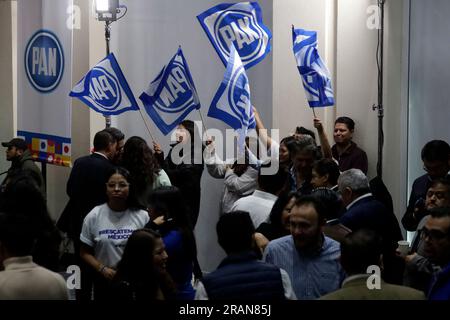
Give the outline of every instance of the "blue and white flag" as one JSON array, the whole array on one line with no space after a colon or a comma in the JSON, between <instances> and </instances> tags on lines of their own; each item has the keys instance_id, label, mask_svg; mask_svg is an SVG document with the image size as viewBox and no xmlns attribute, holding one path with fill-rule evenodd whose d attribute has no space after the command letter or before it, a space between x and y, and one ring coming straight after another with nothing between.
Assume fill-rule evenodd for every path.
<instances>
[{"instance_id":1,"label":"blue and white flag","mask_svg":"<svg viewBox=\"0 0 450 320\"><path fill-rule=\"evenodd\" d=\"M176 127L192 110L200 108L200 102L186 61L180 47L177 52L167 65L164 67L157 77L141 95L139 98L143 102L145 109L162 133L166 135Z\"/></svg>"},{"instance_id":2,"label":"blue and white flag","mask_svg":"<svg viewBox=\"0 0 450 320\"><path fill-rule=\"evenodd\" d=\"M72 90L69 95L72 97L76 97L94 110L105 115L117 115L126 111L133 110L139 110L139 107L129 86L113 53L111 53L90 70L78 83Z\"/></svg>"},{"instance_id":3,"label":"blue and white flag","mask_svg":"<svg viewBox=\"0 0 450 320\"><path fill-rule=\"evenodd\" d=\"M250 97L250 92L249 81L244 67L236 49L232 44L231 52L224 78L217 92L214 97L208 112L208 116L221 120L226 123L234 129L239 131L239 146L243 146L245 137L249 128L255 128L256 124Z\"/></svg>"},{"instance_id":4,"label":"blue and white flag","mask_svg":"<svg viewBox=\"0 0 450 320\"><path fill-rule=\"evenodd\" d=\"M310 107L318 107L331 106L335 104L330 74L326 66L319 55L317 48L317 33L314 31L307 31L303 29L295 29L292 26L293 40L293 49L299 71L301 75L305 91Z\"/></svg>"},{"instance_id":5,"label":"blue and white flag","mask_svg":"<svg viewBox=\"0 0 450 320\"><path fill-rule=\"evenodd\" d=\"M261 61L271 50L270 40L272 35L269 29L263 24L261 9L257 2L243 2L241 3L224 3L211 8L197 16L200 23L218 54L225 66L229 59L232 43L237 50L244 66L247 69Z\"/></svg>"}]
</instances>

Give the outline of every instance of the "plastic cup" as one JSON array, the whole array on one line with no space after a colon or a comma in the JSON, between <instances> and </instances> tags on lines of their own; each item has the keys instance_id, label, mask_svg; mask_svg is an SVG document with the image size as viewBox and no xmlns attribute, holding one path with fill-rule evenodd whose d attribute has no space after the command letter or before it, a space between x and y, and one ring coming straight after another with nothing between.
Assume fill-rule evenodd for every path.
<instances>
[{"instance_id":1,"label":"plastic cup","mask_svg":"<svg viewBox=\"0 0 450 320\"><path fill-rule=\"evenodd\" d=\"M403 257L404 257L409 254L410 247L410 243L408 241L402 240L403 241L398 241L398 251L400 252L400 256Z\"/></svg>"}]
</instances>

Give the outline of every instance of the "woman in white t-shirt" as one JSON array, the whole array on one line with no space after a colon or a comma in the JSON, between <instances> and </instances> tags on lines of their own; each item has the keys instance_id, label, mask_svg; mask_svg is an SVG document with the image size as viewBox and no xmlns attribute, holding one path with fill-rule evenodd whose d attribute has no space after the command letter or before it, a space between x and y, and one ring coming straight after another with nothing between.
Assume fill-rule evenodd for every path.
<instances>
[{"instance_id":1,"label":"woman in white t-shirt","mask_svg":"<svg viewBox=\"0 0 450 320\"><path fill-rule=\"evenodd\" d=\"M110 292L109 287L112 279L116 273L115 268L122 256L127 240L134 230L143 228L150 219L147 211L140 210L134 195L130 181L130 174L126 169L118 167L111 174L106 185L108 202L98 206L91 210L84 220L80 237L81 243L80 256L95 271L94 282L94 299L99 300L107 298Z\"/></svg>"}]
</instances>

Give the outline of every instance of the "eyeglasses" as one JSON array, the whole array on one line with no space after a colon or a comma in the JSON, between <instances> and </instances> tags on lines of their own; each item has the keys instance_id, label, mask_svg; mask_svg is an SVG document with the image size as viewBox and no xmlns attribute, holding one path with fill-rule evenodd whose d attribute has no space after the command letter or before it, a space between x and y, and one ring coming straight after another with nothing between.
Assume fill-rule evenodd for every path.
<instances>
[{"instance_id":1,"label":"eyeglasses","mask_svg":"<svg viewBox=\"0 0 450 320\"><path fill-rule=\"evenodd\" d=\"M122 183L107 183L106 186L111 189L116 189L116 188L120 189L124 189L129 187L131 185L128 183L120 182Z\"/></svg>"},{"instance_id":2,"label":"eyeglasses","mask_svg":"<svg viewBox=\"0 0 450 320\"><path fill-rule=\"evenodd\" d=\"M434 196L439 200L445 199L446 197L446 193L444 192L435 192L431 190L428 190L426 196L428 198L432 198Z\"/></svg>"},{"instance_id":3,"label":"eyeglasses","mask_svg":"<svg viewBox=\"0 0 450 320\"><path fill-rule=\"evenodd\" d=\"M441 240L450 235L448 234L438 230L430 230L424 227L423 227L420 232L421 232L420 235L422 239L428 238L433 241Z\"/></svg>"}]
</instances>

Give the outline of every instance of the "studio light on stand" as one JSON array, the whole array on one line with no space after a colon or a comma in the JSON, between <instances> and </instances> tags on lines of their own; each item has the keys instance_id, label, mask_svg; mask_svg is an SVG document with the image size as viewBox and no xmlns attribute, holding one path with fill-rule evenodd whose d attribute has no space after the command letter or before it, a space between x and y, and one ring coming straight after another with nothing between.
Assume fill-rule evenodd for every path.
<instances>
[{"instance_id":1,"label":"studio light on stand","mask_svg":"<svg viewBox=\"0 0 450 320\"><path fill-rule=\"evenodd\" d=\"M106 55L110 55L110 45L111 23L120 19L126 14L127 10L126 6L122 5L119 5L119 0L94 0L95 12L95 18L99 21L105 21L105 31L106 51ZM111 127L111 116L105 116L106 127Z\"/></svg>"}]
</instances>

